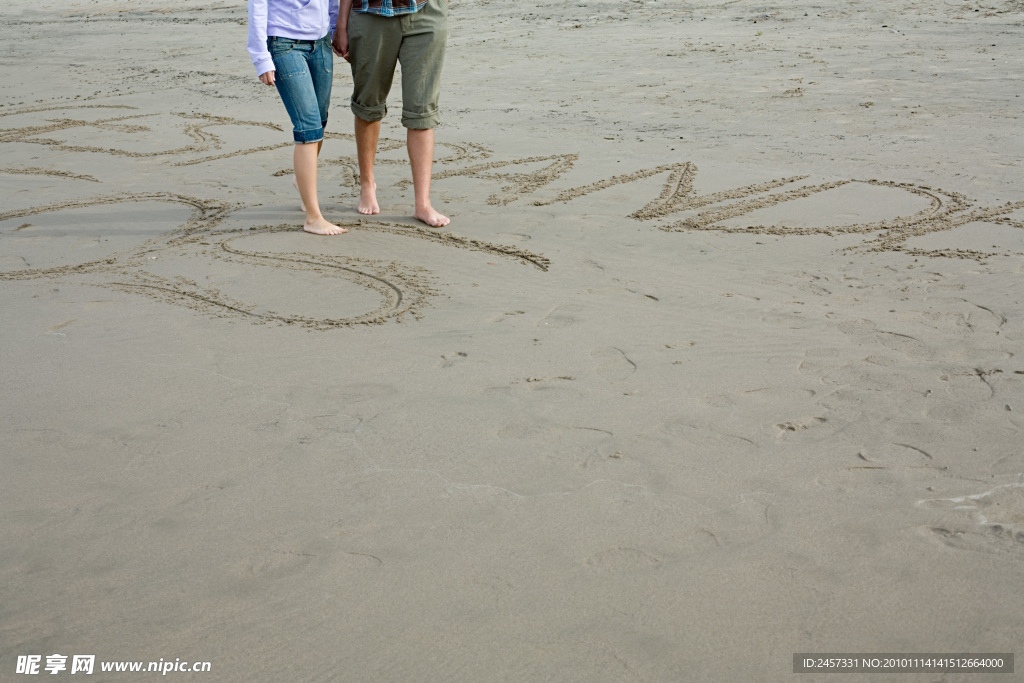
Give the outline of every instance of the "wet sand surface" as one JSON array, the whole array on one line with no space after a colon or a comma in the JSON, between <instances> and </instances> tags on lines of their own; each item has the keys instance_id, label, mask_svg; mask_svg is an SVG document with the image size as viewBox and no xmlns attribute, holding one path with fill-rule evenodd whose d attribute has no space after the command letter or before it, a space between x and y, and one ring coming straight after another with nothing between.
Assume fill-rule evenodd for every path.
<instances>
[{"instance_id":1,"label":"wet sand surface","mask_svg":"<svg viewBox=\"0 0 1024 683\"><path fill-rule=\"evenodd\" d=\"M332 239L305 235L291 179L291 127L276 92L258 83L245 49L245 6L202 0L133 3L13 0L0 17L5 87L0 94L0 415L0 548L0 679L13 678L18 655L95 654L98 660L211 661L209 674L173 674L185 680L786 681L796 652L1023 652L1024 602L1019 589L1024 550L1024 137L1021 132L1024 4L926 0L855 3L453 1L433 187L434 205L453 219L440 231L415 222L397 82L378 155L379 217L360 217L347 64L336 58L332 110L318 176L324 216L350 230ZM872 680L1011 680L1014 676L878 674ZM95 680L129 679L97 670Z\"/></svg>"}]
</instances>

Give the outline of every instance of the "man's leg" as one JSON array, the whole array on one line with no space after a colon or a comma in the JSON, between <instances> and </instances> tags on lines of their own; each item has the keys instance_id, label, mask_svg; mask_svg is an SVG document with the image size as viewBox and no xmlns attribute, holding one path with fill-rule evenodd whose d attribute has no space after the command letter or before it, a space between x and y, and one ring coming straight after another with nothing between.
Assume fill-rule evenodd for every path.
<instances>
[{"instance_id":1,"label":"man's leg","mask_svg":"<svg viewBox=\"0 0 1024 683\"><path fill-rule=\"evenodd\" d=\"M360 172L360 194L358 212L365 215L379 214L380 210L376 195L374 165L382 119L387 111L386 100L391 88L401 42L399 19L352 12L348 22L349 56L353 80L353 92L350 103L354 118L357 153Z\"/></svg>"},{"instance_id":2,"label":"man's leg","mask_svg":"<svg viewBox=\"0 0 1024 683\"><path fill-rule=\"evenodd\" d=\"M407 129L407 143L415 194L414 217L432 227L444 227L450 223L450 219L437 211L431 205L430 190L434 145L434 129L439 123L440 82L446 46L448 0L429 0L421 10L407 17L399 57L402 66L403 106L402 123Z\"/></svg>"},{"instance_id":3,"label":"man's leg","mask_svg":"<svg viewBox=\"0 0 1024 683\"><path fill-rule=\"evenodd\" d=\"M355 132L360 178L360 194L358 210L361 214L368 215L379 214L380 210L376 197L376 188L374 172L374 165L381 125L380 121L366 121L355 115Z\"/></svg>"},{"instance_id":4,"label":"man's leg","mask_svg":"<svg viewBox=\"0 0 1024 683\"><path fill-rule=\"evenodd\" d=\"M317 159L319 148L319 143L296 143L293 157L296 183L306 212L306 217L303 229L307 232L323 235L335 235L347 232L345 228L332 224L323 217L319 207L317 195Z\"/></svg>"},{"instance_id":5,"label":"man's leg","mask_svg":"<svg viewBox=\"0 0 1024 683\"><path fill-rule=\"evenodd\" d=\"M413 129L409 128L407 132L407 145L412 171L415 200L414 217L432 227L444 227L450 223L450 219L436 211L431 205L430 196L430 188L434 147L434 129Z\"/></svg>"}]
</instances>

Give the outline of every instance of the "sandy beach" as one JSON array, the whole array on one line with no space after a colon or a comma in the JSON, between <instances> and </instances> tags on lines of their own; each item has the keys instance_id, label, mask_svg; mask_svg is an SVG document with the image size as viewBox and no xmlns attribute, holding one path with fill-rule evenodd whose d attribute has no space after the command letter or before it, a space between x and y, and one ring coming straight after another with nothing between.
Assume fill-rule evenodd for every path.
<instances>
[{"instance_id":1,"label":"sandy beach","mask_svg":"<svg viewBox=\"0 0 1024 683\"><path fill-rule=\"evenodd\" d=\"M336 57L331 114L318 177L324 216L350 231L330 239L304 234L292 178L291 126L277 93L258 82L247 52L245 3L219 0L9 0L0 12L4 90L0 91L0 680L33 680L16 672L23 656L96 655L95 681L148 680L155 675L100 671L100 661L210 662L208 673L169 672L168 681L827 681L835 674L793 674L794 653L1024 653L1024 49L1022 1L872 0L857 3L646 0L452 0L432 196L452 225L433 230L415 221L397 85L385 120L377 173L380 216L360 216L348 66ZM1023 678L1018 674L870 674L869 681L1009 681Z\"/></svg>"}]
</instances>

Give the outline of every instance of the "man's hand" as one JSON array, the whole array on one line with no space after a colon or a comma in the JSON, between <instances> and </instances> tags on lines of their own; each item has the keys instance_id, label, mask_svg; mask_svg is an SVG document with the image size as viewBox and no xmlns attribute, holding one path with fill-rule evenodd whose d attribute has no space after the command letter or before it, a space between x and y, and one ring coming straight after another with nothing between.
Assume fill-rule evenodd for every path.
<instances>
[{"instance_id":1,"label":"man's hand","mask_svg":"<svg viewBox=\"0 0 1024 683\"><path fill-rule=\"evenodd\" d=\"M335 31L333 40L332 41L332 47L335 54L343 58L347 61L351 61L349 53L349 42L347 32L347 26Z\"/></svg>"},{"instance_id":2,"label":"man's hand","mask_svg":"<svg viewBox=\"0 0 1024 683\"><path fill-rule=\"evenodd\" d=\"M264 84L268 86L272 86L275 85L275 71L269 71L264 73L259 76L259 80Z\"/></svg>"},{"instance_id":3,"label":"man's hand","mask_svg":"<svg viewBox=\"0 0 1024 683\"><path fill-rule=\"evenodd\" d=\"M349 41L347 27L352 8L353 0L339 0L339 11L334 34L332 41L332 47L335 54L345 59L346 61L351 62L349 51Z\"/></svg>"}]
</instances>

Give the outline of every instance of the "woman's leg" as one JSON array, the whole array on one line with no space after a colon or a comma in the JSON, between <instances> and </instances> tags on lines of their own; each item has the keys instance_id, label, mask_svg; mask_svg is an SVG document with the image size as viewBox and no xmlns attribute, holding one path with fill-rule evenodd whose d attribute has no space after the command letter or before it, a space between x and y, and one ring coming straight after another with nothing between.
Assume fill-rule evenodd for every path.
<instances>
[{"instance_id":1,"label":"woman's leg","mask_svg":"<svg viewBox=\"0 0 1024 683\"><path fill-rule=\"evenodd\" d=\"M300 209L304 212L306 211L306 207L305 203L302 198L300 192ZM294 188L298 191L298 183L296 178L293 173L291 182L292 182ZM319 157L323 144L322 140L318 143L317 152L317 157Z\"/></svg>"},{"instance_id":2,"label":"woman's leg","mask_svg":"<svg viewBox=\"0 0 1024 683\"><path fill-rule=\"evenodd\" d=\"M326 128L333 81L333 52L330 45L330 35L315 44L308 61L308 66L317 104L317 109L322 130ZM324 142L322 137L313 150L300 152L296 145L296 170L300 163L308 164L312 171L312 179L310 183L315 200L317 191L317 161ZM348 231L326 221L319 217L328 228L328 232L318 234L339 234ZM307 227L310 223L309 218L311 213L307 210ZM320 232L306 227L307 232ZM299 160L300 154L304 159Z\"/></svg>"},{"instance_id":3,"label":"woman's leg","mask_svg":"<svg viewBox=\"0 0 1024 683\"><path fill-rule=\"evenodd\" d=\"M337 235L348 231L327 221L321 213L317 196L317 157L323 141L323 127L326 123L326 114L330 91L329 83L325 88L324 81L329 79L331 66L324 63L319 45L299 44L279 39L271 39L271 52L277 71L275 82L293 124L293 135L296 143L294 151L295 185L299 192L306 215L303 229L314 234Z\"/></svg>"},{"instance_id":4,"label":"woman's leg","mask_svg":"<svg viewBox=\"0 0 1024 683\"><path fill-rule=\"evenodd\" d=\"M319 142L296 143L293 156L296 182L306 213L306 217L303 229L307 232L324 235L333 235L345 233L346 229L331 223L324 218L320 210L317 194L317 160L319 149Z\"/></svg>"}]
</instances>

